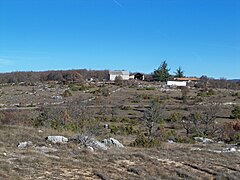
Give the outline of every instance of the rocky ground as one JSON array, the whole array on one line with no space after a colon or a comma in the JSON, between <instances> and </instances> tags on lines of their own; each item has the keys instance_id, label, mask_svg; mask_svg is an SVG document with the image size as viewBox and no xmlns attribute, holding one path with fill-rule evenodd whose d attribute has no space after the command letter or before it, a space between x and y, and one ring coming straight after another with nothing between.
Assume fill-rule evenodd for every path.
<instances>
[{"instance_id":1,"label":"rocky ground","mask_svg":"<svg viewBox=\"0 0 240 180\"><path fill-rule=\"evenodd\" d=\"M240 175L240 152L239 147L222 143L217 143L205 144L201 142L197 142L194 144L182 144L169 142L163 143L160 148L147 149L130 147L128 144L124 144L124 147L112 146L106 150L95 148L90 148L70 139L76 136L70 132L60 132L49 129L40 129L12 126L0 126L0 179L239 179ZM68 142L62 143L54 143L45 139L48 136L53 136L56 135L61 135L68 138ZM32 141L25 147L17 147L19 142Z\"/></svg>"}]
</instances>

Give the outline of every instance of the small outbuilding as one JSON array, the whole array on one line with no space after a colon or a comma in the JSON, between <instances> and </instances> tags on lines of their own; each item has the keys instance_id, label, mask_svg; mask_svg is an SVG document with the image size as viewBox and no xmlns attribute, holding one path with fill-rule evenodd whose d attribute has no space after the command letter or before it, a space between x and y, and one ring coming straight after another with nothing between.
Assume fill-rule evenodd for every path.
<instances>
[{"instance_id":1,"label":"small outbuilding","mask_svg":"<svg viewBox=\"0 0 240 180\"><path fill-rule=\"evenodd\" d=\"M134 79L140 80L144 80L144 74L140 73L136 73L134 76Z\"/></svg>"},{"instance_id":2,"label":"small outbuilding","mask_svg":"<svg viewBox=\"0 0 240 180\"><path fill-rule=\"evenodd\" d=\"M129 75L131 74L127 71L109 71L109 79L110 81L114 81L116 77L120 77L124 80L129 80Z\"/></svg>"}]
</instances>

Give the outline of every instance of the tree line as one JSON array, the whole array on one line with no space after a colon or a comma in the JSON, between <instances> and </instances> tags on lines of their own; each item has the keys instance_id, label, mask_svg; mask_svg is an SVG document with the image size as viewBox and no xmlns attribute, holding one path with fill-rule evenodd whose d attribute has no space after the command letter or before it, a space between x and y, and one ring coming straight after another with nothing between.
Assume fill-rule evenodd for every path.
<instances>
[{"instance_id":1,"label":"tree line","mask_svg":"<svg viewBox=\"0 0 240 180\"><path fill-rule=\"evenodd\" d=\"M91 70L82 69L78 70L64 70L66 71L61 70L53 71L33 72L32 71L26 72L21 72L1 73L0 76L0 82L1 84L6 83L19 83L23 82L28 83L42 82L47 81L57 81L61 82L76 81L81 81L87 79L93 78L98 80L101 81L108 78L108 70Z\"/></svg>"}]
</instances>

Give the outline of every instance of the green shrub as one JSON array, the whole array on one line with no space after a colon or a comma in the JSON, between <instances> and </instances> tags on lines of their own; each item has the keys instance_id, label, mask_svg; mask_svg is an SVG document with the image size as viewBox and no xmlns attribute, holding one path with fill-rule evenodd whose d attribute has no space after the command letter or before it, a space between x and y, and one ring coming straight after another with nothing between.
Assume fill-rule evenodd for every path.
<instances>
[{"instance_id":1,"label":"green shrub","mask_svg":"<svg viewBox=\"0 0 240 180\"><path fill-rule=\"evenodd\" d=\"M117 134L118 130L118 127L116 126L111 126L110 129L110 133L115 134Z\"/></svg>"},{"instance_id":2,"label":"green shrub","mask_svg":"<svg viewBox=\"0 0 240 180\"><path fill-rule=\"evenodd\" d=\"M185 136L176 136L175 141L179 143L189 143L187 144L191 143L194 143L193 139L190 138Z\"/></svg>"},{"instance_id":3,"label":"green shrub","mask_svg":"<svg viewBox=\"0 0 240 180\"><path fill-rule=\"evenodd\" d=\"M211 96L215 94L215 91L212 89L210 89L207 93L208 96Z\"/></svg>"},{"instance_id":4,"label":"green shrub","mask_svg":"<svg viewBox=\"0 0 240 180\"><path fill-rule=\"evenodd\" d=\"M181 113L175 112L173 113L168 117L167 121L172 122L176 122L180 120L181 120L182 116Z\"/></svg>"},{"instance_id":5,"label":"green shrub","mask_svg":"<svg viewBox=\"0 0 240 180\"><path fill-rule=\"evenodd\" d=\"M132 99L131 103L140 103L141 102L139 98L137 98L133 100Z\"/></svg>"},{"instance_id":6,"label":"green shrub","mask_svg":"<svg viewBox=\"0 0 240 180\"><path fill-rule=\"evenodd\" d=\"M127 135L134 134L135 132L133 128L134 127L127 125L129 126L122 125L120 126L111 126L110 129L110 133L114 134L123 135Z\"/></svg>"},{"instance_id":7,"label":"green shrub","mask_svg":"<svg viewBox=\"0 0 240 180\"><path fill-rule=\"evenodd\" d=\"M72 96L72 94L70 90L65 90L63 94L63 97L68 97Z\"/></svg>"},{"instance_id":8,"label":"green shrub","mask_svg":"<svg viewBox=\"0 0 240 180\"><path fill-rule=\"evenodd\" d=\"M240 98L240 93L238 92L235 93L231 95L234 97Z\"/></svg>"},{"instance_id":9,"label":"green shrub","mask_svg":"<svg viewBox=\"0 0 240 180\"><path fill-rule=\"evenodd\" d=\"M49 88L56 88L56 84L52 84L54 83L50 84Z\"/></svg>"},{"instance_id":10,"label":"green shrub","mask_svg":"<svg viewBox=\"0 0 240 180\"><path fill-rule=\"evenodd\" d=\"M153 87L147 87L146 90L155 90L157 88Z\"/></svg>"},{"instance_id":11,"label":"green shrub","mask_svg":"<svg viewBox=\"0 0 240 180\"><path fill-rule=\"evenodd\" d=\"M200 92L196 95L202 97L207 97L207 95L208 97L207 92Z\"/></svg>"},{"instance_id":12,"label":"green shrub","mask_svg":"<svg viewBox=\"0 0 240 180\"><path fill-rule=\"evenodd\" d=\"M135 141L130 144L131 146L138 147L149 148L160 147L162 143L161 142L160 140L156 138L152 138L150 139L144 136L145 135L142 135L138 136L135 140Z\"/></svg>"},{"instance_id":13,"label":"green shrub","mask_svg":"<svg viewBox=\"0 0 240 180\"><path fill-rule=\"evenodd\" d=\"M88 89L88 88L82 85L70 84L69 87L71 91L84 91Z\"/></svg>"},{"instance_id":14,"label":"green shrub","mask_svg":"<svg viewBox=\"0 0 240 180\"><path fill-rule=\"evenodd\" d=\"M148 100L153 99L153 95L151 94L142 94L137 97L143 99Z\"/></svg>"},{"instance_id":15,"label":"green shrub","mask_svg":"<svg viewBox=\"0 0 240 180\"><path fill-rule=\"evenodd\" d=\"M211 89L208 91L200 92L196 95L202 97L207 97L211 96L215 94L215 91L212 89Z\"/></svg>"},{"instance_id":16,"label":"green shrub","mask_svg":"<svg viewBox=\"0 0 240 180\"><path fill-rule=\"evenodd\" d=\"M173 139L171 140L176 139L177 135L176 131L172 129L172 130L167 131L166 135L166 139Z\"/></svg>"},{"instance_id":17,"label":"green shrub","mask_svg":"<svg viewBox=\"0 0 240 180\"><path fill-rule=\"evenodd\" d=\"M123 105L121 109L124 110L132 110L132 107L130 106L125 106Z\"/></svg>"},{"instance_id":18,"label":"green shrub","mask_svg":"<svg viewBox=\"0 0 240 180\"><path fill-rule=\"evenodd\" d=\"M240 119L240 106L234 106L234 110L233 108L231 117L235 119Z\"/></svg>"}]
</instances>

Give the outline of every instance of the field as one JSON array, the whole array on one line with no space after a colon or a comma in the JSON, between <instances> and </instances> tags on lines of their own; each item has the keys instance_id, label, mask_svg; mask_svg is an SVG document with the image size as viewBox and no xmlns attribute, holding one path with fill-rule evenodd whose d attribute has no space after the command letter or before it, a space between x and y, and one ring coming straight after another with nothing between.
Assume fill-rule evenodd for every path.
<instances>
[{"instance_id":1,"label":"field","mask_svg":"<svg viewBox=\"0 0 240 180\"><path fill-rule=\"evenodd\" d=\"M78 84L59 84L55 82L33 84L35 85L2 85L0 92L1 111L0 138L0 179L7 179L240 179L240 157L239 138L232 139L232 134L225 130L226 124L238 121L232 117L232 110L240 104L240 91L224 89L210 89L206 91L193 87L187 90L187 100L183 101L183 90L176 88L170 88L158 83L153 83L137 81L133 83L119 85L89 82L83 86ZM111 147L107 151L95 149L93 151L78 143L71 141L63 144L59 143L55 144L45 141L46 136L60 135L70 139L77 134L91 136L100 141L106 138L113 137L123 144L124 148ZM184 118L206 106L208 110L216 106L218 111L214 120L214 132L210 122L206 134L199 134L202 125L199 125L199 131L191 132L188 136L182 123ZM152 108L152 102L157 102L159 107L157 112L162 115L154 123L151 134L147 133L149 129L145 118L145 113ZM199 136L210 138L214 142L208 143L198 142L194 140L197 132ZM17 148L18 142L31 141L32 145L22 148ZM234 129L235 135L239 133L239 129Z\"/></svg>"}]
</instances>

